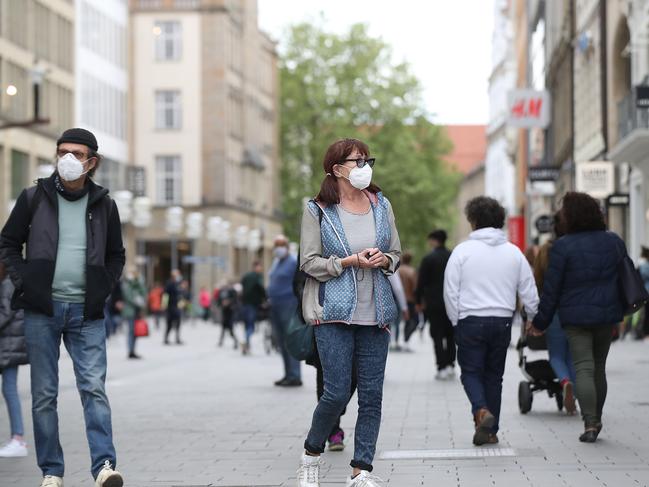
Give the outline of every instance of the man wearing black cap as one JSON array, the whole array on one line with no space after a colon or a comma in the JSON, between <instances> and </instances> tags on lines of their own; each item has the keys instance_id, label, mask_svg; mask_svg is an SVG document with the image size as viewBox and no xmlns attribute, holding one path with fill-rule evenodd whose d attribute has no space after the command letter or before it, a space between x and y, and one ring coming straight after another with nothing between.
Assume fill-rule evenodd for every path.
<instances>
[{"instance_id":1,"label":"man wearing black cap","mask_svg":"<svg viewBox=\"0 0 649 487\"><path fill-rule=\"evenodd\" d=\"M90 180L101 160L95 136L87 130L74 128L64 132L57 142L56 169L50 178L39 179L36 185L22 191L0 235L0 257L6 261L11 278L16 288L12 303L14 309L25 308L25 336L31 368L32 408L35 444L38 464L43 473L42 487L62 487L64 471L63 454L59 440L57 405L59 347L62 339L73 362L77 385L81 397L92 463L91 471L98 487L121 487L124 479L114 469L116 458L112 437L111 412L105 389L106 364L105 328L103 322L104 303L121 274L125 259L118 209L107 191Z\"/></svg>"}]
</instances>

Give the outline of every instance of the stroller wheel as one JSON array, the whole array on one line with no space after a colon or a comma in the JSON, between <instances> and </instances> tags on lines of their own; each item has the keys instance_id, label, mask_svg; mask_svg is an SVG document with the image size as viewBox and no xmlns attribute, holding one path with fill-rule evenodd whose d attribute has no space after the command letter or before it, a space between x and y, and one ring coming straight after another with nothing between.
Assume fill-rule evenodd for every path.
<instances>
[{"instance_id":1,"label":"stroller wheel","mask_svg":"<svg viewBox=\"0 0 649 487\"><path fill-rule=\"evenodd\" d=\"M521 381L519 384L518 396L519 408L521 414L526 414L531 410L532 406L533 398L533 394L530 383L526 381Z\"/></svg>"}]
</instances>

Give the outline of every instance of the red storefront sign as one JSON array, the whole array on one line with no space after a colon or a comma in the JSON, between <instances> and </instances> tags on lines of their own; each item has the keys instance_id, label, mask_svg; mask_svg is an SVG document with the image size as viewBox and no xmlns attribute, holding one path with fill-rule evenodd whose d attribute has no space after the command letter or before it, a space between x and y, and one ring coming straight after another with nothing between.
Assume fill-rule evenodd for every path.
<instances>
[{"instance_id":1,"label":"red storefront sign","mask_svg":"<svg viewBox=\"0 0 649 487\"><path fill-rule=\"evenodd\" d=\"M514 216L508 218L507 223L508 231L508 235L509 241L515 245L524 253L526 248L525 235L525 220L523 216Z\"/></svg>"}]
</instances>

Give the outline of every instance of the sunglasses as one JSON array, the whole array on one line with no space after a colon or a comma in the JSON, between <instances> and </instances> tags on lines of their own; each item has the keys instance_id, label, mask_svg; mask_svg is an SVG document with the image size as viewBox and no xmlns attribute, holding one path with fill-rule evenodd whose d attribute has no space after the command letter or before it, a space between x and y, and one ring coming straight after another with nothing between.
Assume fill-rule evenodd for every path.
<instances>
[{"instance_id":1,"label":"sunglasses","mask_svg":"<svg viewBox=\"0 0 649 487\"><path fill-rule=\"evenodd\" d=\"M371 168L373 168L376 159L374 158L370 158L366 159L362 158L358 158L356 159L346 159L340 162L342 164L346 162L355 162L357 167L359 168L363 168L366 164Z\"/></svg>"}]
</instances>

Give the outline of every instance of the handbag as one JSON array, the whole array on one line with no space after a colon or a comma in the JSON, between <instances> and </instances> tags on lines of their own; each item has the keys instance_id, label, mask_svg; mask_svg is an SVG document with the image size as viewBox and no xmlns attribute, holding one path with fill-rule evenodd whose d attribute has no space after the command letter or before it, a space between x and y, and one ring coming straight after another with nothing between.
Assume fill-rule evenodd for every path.
<instances>
[{"instance_id":1,"label":"handbag","mask_svg":"<svg viewBox=\"0 0 649 487\"><path fill-rule=\"evenodd\" d=\"M145 337L149 336L149 329L147 321L144 319L136 319L134 322L134 336L137 337Z\"/></svg>"},{"instance_id":2,"label":"handbag","mask_svg":"<svg viewBox=\"0 0 649 487\"><path fill-rule=\"evenodd\" d=\"M643 281L633 262L628 255L625 254L618 267L618 284L622 303L625 315L630 315L635 313L649 301L649 294L646 289Z\"/></svg>"},{"instance_id":3,"label":"handbag","mask_svg":"<svg viewBox=\"0 0 649 487\"><path fill-rule=\"evenodd\" d=\"M316 355L315 342L315 336L313 326L309 325L305 323L300 312L294 313L293 317L289 323L286 334L285 344L289 354L297 360L310 360Z\"/></svg>"}]
</instances>

